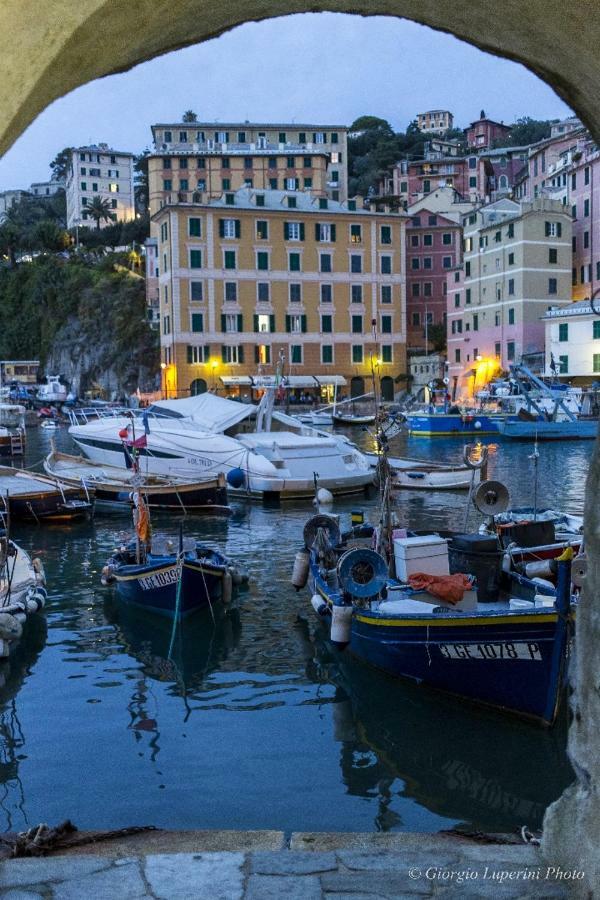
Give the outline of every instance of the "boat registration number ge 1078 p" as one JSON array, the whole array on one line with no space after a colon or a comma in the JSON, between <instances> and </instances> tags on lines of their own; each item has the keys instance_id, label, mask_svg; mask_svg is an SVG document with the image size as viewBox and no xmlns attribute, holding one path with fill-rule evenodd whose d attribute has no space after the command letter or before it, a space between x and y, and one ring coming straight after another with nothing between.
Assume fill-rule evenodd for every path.
<instances>
[{"instance_id":1,"label":"boat registration number ge 1078 p","mask_svg":"<svg viewBox=\"0 0 600 900\"><path fill-rule=\"evenodd\" d=\"M512 660L522 659L530 661L541 661L542 657L538 642L487 642L481 643L439 644L441 655L446 659L497 660Z\"/></svg>"}]
</instances>

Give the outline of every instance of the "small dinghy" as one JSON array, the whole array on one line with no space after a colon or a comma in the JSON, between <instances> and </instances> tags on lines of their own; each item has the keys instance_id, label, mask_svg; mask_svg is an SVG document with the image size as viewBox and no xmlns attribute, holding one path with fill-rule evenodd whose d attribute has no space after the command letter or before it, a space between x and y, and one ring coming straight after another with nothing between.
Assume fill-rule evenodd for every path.
<instances>
[{"instance_id":1,"label":"small dinghy","mask_svg":"<svg viewBox=\"0 0 600 900\"><path fill-rule=\"evenodd\" d=\"M149 508L184 511L192 511L196 514L227 516L232 512L228 503L227 488L224 475L202 479L195 479L166 475L146 474L108 464L97 463L83 457L64 454L53 449L43 464L47 474L74 488L86 487L94 492L97 507L106 510L131 510L133 492L142 490Z\"/></svg>"},{"instance_id":2,"label":"small dinghy","mask_svg":"<svg viewBox=\"0 0 600 900\"><path fill-rule=\"evenodd\" d=\"M93 495L82 486L76 487L64 485L44 475L0 465L0 515L10 514L10 518L38 522L42 520L67 521L84 517L91 513L93 506Z\"/></svg>"},{"instance_id":3,"label":"small dinghy","mask_svg":"<svg viewBox=\"0 0 600 900\"><path fill-rule=\"evenodd\" d=\"M60 424L54 419L50 418L46 418L41 420L40 427L46 430L57 430Z\"/></svg>"},{"instance_id":4,"label":"small dinghy","mask_svg":"<svg viewBox=\"0 0 600 900\"><path fill-rule=\"evenodd\" d=\"M336 413L332 415L332 420L334 425L349 426L359 426L373 424L376 418L374 414L370 415L364 415L342 414Z\"/></svg>"},{"instance_id":5,"label":"small dinghy","mask_svg":"<svg viewBox=\"0 0 600 900\"><path fill-rule=\"evenodd\" d=\"M466 465L459 465L453 466L422 459L405 458L388 456L387 462L392 472L393 480L392 485L395 489L399 488L417 490L466 490L470 488L473 478L473 471L475 471L475 484L481 479L481 470L473 469ZM376 468L381 457L375 453L365 453L372 467Z\"/></svg>"},{"instance_id":6,"label":"small dinghy","mask_svg":"<svg viewBox=\"0 0 600 900\"><path fill-rule=\"evenodd\" d=\"M43 567L39 559L32 560L21 547L8 538L5 531L0 531L0 660L8 657L12 646L20 640L26 620L44 607L46 599L45 578Z\"/></svg>"}]
</instances>

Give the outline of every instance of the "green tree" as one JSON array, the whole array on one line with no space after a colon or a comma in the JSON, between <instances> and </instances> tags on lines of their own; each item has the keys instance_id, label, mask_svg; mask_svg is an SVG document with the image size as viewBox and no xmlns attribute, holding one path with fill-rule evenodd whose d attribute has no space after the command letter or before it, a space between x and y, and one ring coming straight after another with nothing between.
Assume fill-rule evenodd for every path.
<instances>
[{"instance_id":1,"label":"green tree","mask_svg":"<svg viewBox=\"0 0 600 900\"><path fill-rule=\"evenodd\" d=\"M536 143L550 136L552 124L554 120L538 120L527 116L519 118L510 128L510 131L507 137L494 142L494 147L499 148L507 146L525 146Z\"/></svg>"},{"instance_id":2,"label":"green tree","mask_svg":"<svg viewBox=\"0 0 600 900\"><path fill-rule=\"evenodd\" d=\"M96 222L96 229L99 230L101 221L109 222L115 219L115 215L111 212L111 205L109 200L101 198L99 195L95 195L87 205L82 210Z\"/></svg>"},{"instance_id":3,"label":"green tree","mask_svg":"<svg viewBox=\"0 0 600 900\"><path fill-rule=\"evenodd\" d=\"M50 168L52 173L52 180L65 182L71 160L72 148L67 147L58 153L54 159L50 164Z\"/></svg>"},{"instance_id":4,"label":"green tree","mask_svg":"<svg viewBox=\"0 0 600 900\"><path fill-rule=\"evenodd\" d=\"M197 114L192 110L188 110L183 113L182 121L185 123L194 123L198 121Z\"/></svg>"},{"instance_id":5,"label":"green tree","mask_svg":"<svg viewBox=\"0 0 600 900\"><path fill-rule=\"evenodd\" d=\"M69 234L52 220L46 219L39 222L32 228L28 235L28 244L32 250L40 250L55 253L63 252L70 244L70 238Z\"/></svg>"},{"instance_id":6,"label":"green tree","mask_svg":"<svg viewBox=\"0 0 600 900\"><path fill-rule=\"evenodd\" d=\"M136 209L140 212L146 212L149 204L149 184L148 159L150 152L147 147L143 152L135 157L134 162L134 192Z\"/></svg>"}]
</instances>

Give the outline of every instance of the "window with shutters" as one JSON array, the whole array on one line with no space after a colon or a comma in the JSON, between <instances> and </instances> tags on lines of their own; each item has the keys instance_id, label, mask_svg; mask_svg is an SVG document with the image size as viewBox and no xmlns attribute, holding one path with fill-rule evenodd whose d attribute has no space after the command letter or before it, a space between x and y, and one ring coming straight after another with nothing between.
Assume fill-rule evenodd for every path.
<instances>
[{"instance_id":1,"label":"window with shutters","mask_svg":"<svg viewBox=\"0 0 600 900\"><path fill-rule=\"evenodd\" d=\"M423 245L429 247L433 246L433 235L431 234L424 234L423 237Z\"/></svg>"},{"instance_id":2,"label":"window with shutters","mask_svg":"<svg viewBox=\"0 0 600 900\"><path fill-rule=\"evenodd\" d=\"M420 313L418 312L413 312L412 317L412 325L415 326L419 326L420 324Z\"/></svg>"},{"instance_id":3,"label":"window with shutters","mask_svg":"<svg viewBox=\"0 0 600 900\"><path fill-rule=\"evenodd\" d=\"M317 132L313 134L313 142L321 144L326 142L325 139L325 133L321 132Z\"/></svg>"},{"instance_id":4,"label":"window with shutters","mask_svg":"<svg viewBox=\"0 0 600 900\"><path fill-rule=\"evenodd\" d=\"M321 362L324 364L332 364L334 360L333 353L333 345L329 344L322 344L321 347Z\"/></svg>"},{"instance_id":5,"label":"window with shutters","mask_svg":"<svg viewBox=\"0 0 600 900\"><path fill-rule=\"evenodd\" d=\"M303 223L295 222L286 222L284 225L284 239L290 241L299 241L302 239Z\"/></svg>"},{"instance_id":6,"label":"window with shutters","mask_svg":"<svg viewBox=\"0 0 600 900\"><path fill-rule=\"evenodd\" d=\"M559 342L568 342L569 338L569 328L568 323L559 323Z\"/></svg>"},{"instance_id":7,"label":"window with shutters","mask_svg":"<svg viewBox=\"0 0 600 900\"><path fill-rule=\"evenodd\" d=\"M188 232L190 237L201 237L201 219L196 217L188 219Z\"/></svg>"},{"instance_id":8,"label":"window with shutters","mask_svg":"<svg viewBox=\"0 0 600 900\"><path fill-rule=\"evenodd\" d=\"M350 225L350 243L362 243L362 227L356 224Z\"/></svg>"},{"instance_id":9,"label":"window with shutters","mask_svg":"<svg viewBox=\"0 0 600 900\"><path fill-rule=\"evenodd\" d=\"M222 238L240 238L241 224L237 219L220 219L221 226L220 229Z\"/></svg>"},{"instance_id":10,"label":"window with shutters","mask_svg":"<svg viewBox=\"0 0 600 900\"><path fill-rule=\"evenodd\" d=\"M267 282L257 282L257 300L260 302L270 302L270 284Z\"/></svg>"},{"instance_id":11,"label":"window with shutters","mask_svg":"<svg viewBox=\"0 0 600 900\"><path fill-rule=\"evenodd\" d=\"M458 349L455 349L455 362L460 364L461 360L461 352L460 348L456 348Z\"/></svg>"},{"instance_id":12,"label":"window with shutters","mask_svg":"<svg viewBox=\"0 0 600 900\"><path fill-rule=\"evenodd\" d=\"M295 167L296 162L295 157L291 156L288 156L286 162L286 167L290 169L294 169Z\"/></svg>"},{"instance_id":13,"label":"window with shutters","mask_svg":"<svg viewBox=\"0 0 600 900\"><path fill-rule=\"evenodd\" d=\"M315 237L318 242L331 242L335 241L335 226L328 223L317 223L315 229Z\"/></svg>"},{"instance_id":14,"label":"window with shutters","mask_svg":"<svg viewBox=\"0 0 600 900\"><path fill-rule=\"evenodd\" d=\"M443 258L443 268L448 269L452 267L452 259L450 256L446 256L444 257Z\"/></svg>"},{"instance_id":15,"label":"window with shutters","mask_svg":"<svg viewBox=\"0 0 600 900\"><path fill-rule=\"evenodd\" d=\"M381 315L381 332L384 334L392 334L392 317L388 315Z\"/></svg>"},{"instance_id":16,"label":"window with shutters","mask_svg":"<svg viewBox=\"0 0 600 900\"><path fill-rule=\"evenodd\" d=\"M289 271L293 272L297 272L301 271L301 254L296 252L288 252L288 265Z\"/></svg>"},{"instance_id":17,"label":"window with shutters","mask_svg":"<svg viewBox=\"0 0 600 900\"><path fill-rule=\"evenodd\" d=\"M302 364L303 350L302 345L291 345L291 364Z\"/></svg>"},{"instance_id":18,"label":"window with shutters","mask_svg":"<svg viewBox=\"0 0 600 900\"><path fill-rule=\"evenodd\" d=\"M382 225L380 231L381 243L387 245L391 244L392 240L392 235L391 226L387 225Z\"/></svg>"},{"instance_id":19,"label":"window with shutters","mask_svg":"<svg viewBox=\"0 0 600 900\"><path fill-rule=\"evenodd\" d=\"M294 191L299 190L300 185L298 178L289 177L284 179L285 183L285 189L289 191ZM288 206L296 205L295 204L295 198L289 198L288 201ZM292 199L294 202L293 204L289 202Z\"/></svg>"},{"instance_id":20,"label":"window with shutters","mask_svg":"<svg viewBox=\"0 0 600 900\"><path fill-rule=\"evenodd\" d=\"M258 314L255 316L256 322L255 332L256 330L260 333L269 333L271 330L271 316L267 314Z\"/></svg>"},{"instance_id":21,"label":"window with shutters","mask_svg":"<svg viewBox=\"0 0 600 900\"><path fill-rule=\"evenodd\" d=\"M312 177L305 177L304 180L304 189L308 189L312 188L313 184L313 180Z\"/></svg>"},{"instance_id":22,"label":"window with shutters","mask_svg":"<svg viewBox=\"0 0 600 900\"><path fill-rule=\"evenodd\" d=\"M454 307L456 308L460 308L460 294L456 293L455 295L454 293Z\"/></svg>"},{"instance_id":23,"label":"window with shutters","mask_svg":"<svg viewBox=\"0 0 600 900\"><path fill-rule=\"evenodd\" d=\"M302 302L302 288L301 283L289 283L289 302Z\"/></svg>"},{"instance_id":24,"label":"window with shutters","mask_svg":"<svg viewBox=\"0 0 600 900\"><path fill-rule=\"evenodd\" d=\"M514 308L509 308L508 311L508 324L510 325L514 325L515 323L515 312Z\"/></svg>"},{"instance_id":25,"label":"window with shutters","mask_svg":"<svg viewBox=\"0 0 600 900\"><path fill-rule=\"evenodd\" d=\"M255 197L255 202L257 207L264 207L265 205L265 198L264 194L256 194Z\"/></svg>"},{"instance_id":26,"label":"window with shutters","mask_svg":"<svg viewBox=\"0 0 600 900\"><path fill-rule=\"evenodd\" d=\"M595 373L599 373L600 371L600 354L593 354L593 372Z\"/></svg>"},{"instance_id":27,"label":"window with shutters","mask_svg":"<svg viewBox=\"0 0 600 900\"><path fill-rule=\"evenodd\" d=\"M332 255L328 253L320 253L320 273L331 273L333 269L332 268Z\"/></svg>"},{"instance_id":28,"label":"window with shutters","mask_svg":"<svg viewBox=\"0 0 600 900\"><path fill-rule=\"evenodd\" d=\"M424 282L423 285L423 296L426 297L431 297L432 295L432 282Z\"/></svg>"},{"instance_id":29,"label":"window with shutters","mask_svg":"<svg viewBox=\"0 0 600 900\"><path fill-rule=\"evenodd\" d=\"M584 201L584 217L585 217L589 216L590 212L590 201L587 197Z\"/></svg>"},{"instance_id":30,"label":"window with shutters","mask_svg":"<svg viewBox=\"0 0 600 900\"><path fill-rule=\"evenodd\" d=\"M382 255L380 258L380 264L381 274L392 274L392 257L387 255Z\"/></svg>"},{"instance_id":31,"label":"window with shutters","mask_svg":"<svg viewBox=\"0 0 600 900\"><path fill-rule=\"evenodd\" d=\"M206 167L206 160L203 158L198 158L197 163L197 168L200 169L205 169Z\"/></svg>"},{"instance_id":32,"label":"window with shutters","mask_svg":"<svg viewBox=\"0 0 600 900\"><path fill-rule=\"evenodd\" d=\"M515 293L515 280L511 278L511 279L508 280L508 295L512 297Z\"/></svg>"},{"instance_id":33,"label":"window with shutters","mask_svg":"<svg viewBox=\"0 0 600 900\"><path fill-rule=\"evenodd\" d=\"M352 333L363 333L363 315L352 315L351 320L351 327Z\"/></svg>"},{"instance_id":34,"label":"window with shutters","mask_svg":"<svg viewBox=\"0 0 600 900\"><path fill-rule=\"evenodd\" d=\"M557 294L557 279L555 278L550 278L548 281L548 294Z\"/></svg>"},{"instance_id":35,"label":"window with shutters","mask_svg":"<svg viewBox=\"0 0 600 900\"><path fill-rule=\"evenodd\" d=\"M363 299L363 290L361 284L351 284L351 303L362 303Z\"/></svg>"},{"instance_id":36,"label":"window with shutters","mask_svg":"<svg viewBox=\"0 0 600 900\"><path fill-rule=\"evenodd\" d=\"M163 190L166 191L171 191L172 189L172 180L170 179L164 179L163 182ZM82 183L82 190L86 189Z\"/></svg>"},{"instance_id":37,"label":"window with shutters","mask_svg":"<svg viewBox=\"0 0 600 900\"><path fill-rule=\"evenodd\" d=\"M192 313L191 320L192 332L203 332L203 313Z\"/></svg>"},{"instance_id":38,"label":"window with shutters","mask_svg":"<svg viewBox=\"0 0 600 900\"><path fill-rule=\"evenodd\" d=\"M507 232L507 238L514 238L514 223L512 223L508 225Z\"/></svg>"},{"instance_id":39,"label":"window with shutters","mask_svg":"<svg viewBox=\"0 0 600 900\"><path fill-rule=\"evenodd\" d=\"M515 341L507 341L507 361L514 361L515 357Z\"/></svg>"},{"instance_id":40,"label":"window with shutters","mask_svg":"<svg viewBox=\"0 0 600 900\"><path fill-rule=\"evenodd\" d=\"M333 292L331 284L320 284L320 299L321 303L332 303L332 298Z\"/></svg>"},{"instance_id":41,"label":"window with shutters","mask_svg":"<svg viewBox=\"0 0 600 900\"><path fill-rule=\"evenodd\" d=\"M562 226L560 222L555 222L545 221L545 237L561 237L562 231Z\"/></svg>"},{"instance_id":42,"label":"window with shutters","mask_svg":"<svg viewBox=\"0 0 600 900\"><path fill-rule=\"evenodd\" d=\"M381 302L386 304L392 302L392 285L381 285ZM416 285L417 289L420 285Z\"/></svg>"},{"instance_id":43,"label":"window with shutters","mask_svg":"<svg viewBox=\"0 0 600 900\"><path fill-rule=\"evenodd\" d=\"M593 323L593 340L600 339L600 320L595 320Z\"/></svg>"},{"instance_id":44,"label":"window with shutters","mask_svg":"<svg viewBox=\"0 0 600 900\"><path fill-rule=\"evenodd\" d=\"M190 300L196 302L201 302L203 299L203 283L198 281L190 281Z\"/></svg>"},{"instance_id":45,"label":"window with shutters","mask_svg":"<svg viewBox=\"0 0 600 900\"><path fill-rule=\"evenodd\" d=\"M225 333L236 333L240 330L238 327L238 314L225 314Z\"/></svg>"},{"instance_id":46,"label":"window with shutters","mask_svg":"<svg viewBox=\"0 0 600 900\"><path fill-rule=\"evenodd\" d=\"M420 238L419 235L411 235L411 247L418 247L420 242Z\"/></svg>"},{"instance_id":47,"label":"window with shutters","mask_svg":"<svg viewBox=\"0 0 600 900\"><path fill-rule=\"evenodd\" d=\"M222 362L229 364L239 364L244 362L244 349L242 345L237 345L235 346L223 346L222 351Z\"/></svg>"},{"instance_id":48,"label":"window with shutters","mask_svg":"<svg viewBox=\"0 0 600 900\"><path fill-rule=\"evenodd\" d=\"M508 265L514 265L515 258L514 253L515 252L512 252L508 254Z\"/></svg>"},{"instance_id":49,"label":"window with shutters","mask_svg":"<svg viewBox=\"0 0 600 900\"><path fill-rule=\"evenodd\" d=\"M352 345L352 362L355 364L361 364L363 361L363 345Z\"/></svg>"},{"instance_id":50,"label":"window with shutters","mask_svg":"<svg viewBox=\"0 0 600 900\"><path fill-rule=\"evenodd\" d=\"M393 363L392 345L381 345L381 358L383 363Z\"/></svg>"},{"instance_id":51,"label":"window with shutters","mask_svg":"<svg viewBox=\"0 0 600 900\"><path fill-rule=\"evenodd\" d=\"M443 233L442 237L442 241L443 245L451 245L453 241L452 242L453 237L452 233Z\"/></svg>"},{"instance_id":52,"label":"window with shutters","mask_svg":"<svg viewBox=\"0 0 600 900\"><path fill-rule=\"evenodd\" d=\"M187 345L187 363L191 365L194 364L200 364L208 362L210 349L208 345L200 346L195 346Z\"/></svg>"},{"instance_id":53,"label":"window with shutters","mask_svg":"<svg viewBox=\"0 0 600 900\"><path fill-rule=\"evenodd\" d=\"M419 282L413 282L411 288L412 297L416 298L420 296L421 290L420 291L421 286Z\"/></svg>"},{"instance_id":54,"label":"window with shutters","mask_svg":"<svg viewBox=\"0 0 600 900\"><path fill-rule=\"evenodd\" d=\"M224 269L236 269L236 250L225 250L223 256L224 254Z\"/></svg>"},{"instance_id":55,"label":"window with shutters","mask_svg":"<svg viewBox=\"0 0 600 900\"><path fill-rule=\"evenodd\" d=\"M269 345L257 345L255 348L255 363L265 365L270 364L271 360L271 349Z\"/></svg>"},{"instance_id":56,"label":"window with shutters","mask_svg":"<svg viewBox=\"0 0 600 900\"><path fill-rule=\"evenodd\" d=\"M256 266L259 271L265 271L269 269L269 256L268 252L262 251L258 251L256 254Z\"/></svg>"},{"instance_id":57,"label":"window with shutters","mask_svg":"<svg viewBox=\"0 0 600 900\"><path fill-rule=\"evenodd\" d=\"M416 257L412 257L414 258L411 258L411 268L414 272L420 268L420 258Z\"/></svg>"},{"instance_id":58,"label":"window with shutters","mask_svg":"<svg viewBox=\"0 0 600 900\"><path fill-rule=\"evenodd\" d=\"M423 268L426 269L432 269L432 258L430 257L424 257L423 260Z\"/></svg>"},{"instance_id":59,"label":"window with shutters","mask_svg":"<svg viewBox=\"0 0 600 900\"><path fill-rule=\"evenodd\" d=\"M285 132L280 132L278 136L278 142L281 143L285 144L287 141L287 137Z\"/></svg>"},{"instance_id":60,"label":"window with shutters","mask_svg":"<svg viewBox=\"0 0 600 900\"><path fill-rule=\"evenodd\" d=\"M501 344L502 343L499 342L495 343L494 355L498 360L501 356Z\"/></svg>"},{"instance_id":61,"label":"window with shutters","mask_svg":"<svg viewBox=\"0 0 600 900\"><path fill-rule=\"evenodd\" d=\"M560 355L559 358L559 374L568 374L569 368L569 360L568 355Z\"/></svg>"},{"instance_id":62,"label":"window with shutters","mask_svg":"<svg viewBox=\"0 0 600 900\"><path fill-rule=\"evenodd\" d=\"M231 180L228 178L221 178L221 187L223 191L229 191L231 187ZM225 200L227 205L234 205L234 194L229 194L231 195L226 194Z\"/></svg>"},{"instance_id":63,"label":"window with shutters","mask_svg":"<svg viewBox=\"0 0 600 900\"><path fill-rule=\"evenodd\" d=\"M558 252L557 248L549 248L549 263L554 264L558 262Z\"/></svg>"},{"instance_id":64,"label":"window with shutters","mask_svg":"<svg viewBox=\"0 0 600 900\"><path fill-rule=\"evenodd\" d=\"M232 302L237 302L238 297L237 288L237 282L224 282L224 297L225 301Z\"/></svg>"},{"instance_id":65,"label":"window with shutters","mask_svg":"<svg viewBox=\"0 0 600 900\"><path fill-rule=\"evenodd\" d=\"M321 331L324 333L332 333L332 315L327 314L321 316Z\"/></svg>"},{"instance_id":66,"label":"window with shutters","mask_svg":"<svg viewBox=\"0 0 600 900\"><path fill-rule=\"evenodd\" d=\"M362 273L362 256L353 254L351 254L350 259L350 269L351 273Z\"/></svg>"},{"instance_id":67,"label":"window with shutters","mask_svg":"<svg viewBox=\"0 0 600 900\"><path fill-rule=\"evenodd\" d=\"M268 221L264 220L256 220L256 233L257 239L264 240L268 240Z\"/></svg>"},{"instance_id":68,"label":"window with shutters","mask_svg":"<svg viewBox=\"0 0 600 900\"><path fill-rule=\"evenodd\" d=\"M190 250L189 253L190 264L190 268L202 268L202 252L199 250Z\"/></svg>"}]
</instances>

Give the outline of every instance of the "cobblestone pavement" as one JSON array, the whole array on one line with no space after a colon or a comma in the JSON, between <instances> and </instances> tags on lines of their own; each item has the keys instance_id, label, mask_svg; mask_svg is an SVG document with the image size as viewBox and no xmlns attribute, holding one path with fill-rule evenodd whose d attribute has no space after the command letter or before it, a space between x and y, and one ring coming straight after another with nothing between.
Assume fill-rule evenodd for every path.
<instances>
[{"instance_id":1,"label":"cobblestone pavement","mask_svg":"<svg viewBox=\"0 0 600 900\"><path fill-rule=\"evenodd\" d=\"M272 900L374 900L378 898L443 897L567 898L578 873L557 870L543 860L538 849L526 844L478 844L440 835L340 835L294 834L287 843L282 833L275 842L271 831L265 846L279 845L279 849L214 850L194 852L138 852L128 856L102 848L103 854L80 853L42 858L7 860L0 863L0 899L7 900L138 900Z\"/></svg>"}]
</instances>

